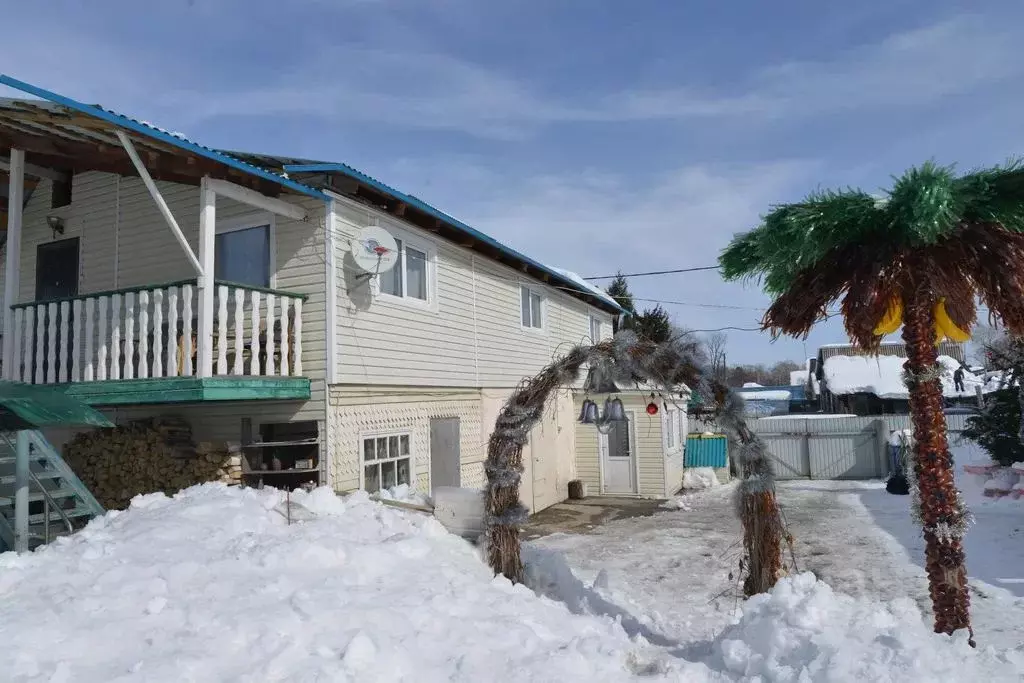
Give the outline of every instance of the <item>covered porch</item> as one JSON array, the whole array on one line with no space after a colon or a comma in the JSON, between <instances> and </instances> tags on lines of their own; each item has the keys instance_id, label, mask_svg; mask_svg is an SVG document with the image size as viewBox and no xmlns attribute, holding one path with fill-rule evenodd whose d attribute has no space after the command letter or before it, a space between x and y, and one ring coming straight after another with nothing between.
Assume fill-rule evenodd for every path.
<instances>
[{"instance_id":1,"label":"covered porch","mask_svg":"<svg viewBox=\"0 0 1024 683\"><path fill-rule=\"evenodd\" d=\"M4 250L2 354L0 372L4 380L56 387L90 405L114 405L236 400L309 400L310 382L303 370L303 305L309 294L276 288L274 221L310 221L310 196L323 201L323 194L282 176L117 114L19 84L14 86L50 101L0 99L0 174L5 182L0 202L6 213L6 229L0 235ZM94 225L88 238L64 227L75 219L81 174L92 172L127 178L148 194L152 219L139 226L123 220L121 188L108 198L90 197L91 206L108 203L118 235L134 230L144 237L128 252L85 256L80 241L98 242ZM26 227L25 210L32 191L51 193L44 225L37 211L32 225ZM119 279L129 258L157 263L151 281L140 268ZM96 287L103 278L93 275L101 261L104 273L113 267L112 283L133 279L132 286ZM231 207L226 219L218 217L218 198ZM240 223L238 207L246 207L253 219ZM194 188L193 200L182 199L183 185ZM191 274L181 279L160 278L165 273ZM147 244L144 234L163 232Z\"/></svg>"}]
</instances>

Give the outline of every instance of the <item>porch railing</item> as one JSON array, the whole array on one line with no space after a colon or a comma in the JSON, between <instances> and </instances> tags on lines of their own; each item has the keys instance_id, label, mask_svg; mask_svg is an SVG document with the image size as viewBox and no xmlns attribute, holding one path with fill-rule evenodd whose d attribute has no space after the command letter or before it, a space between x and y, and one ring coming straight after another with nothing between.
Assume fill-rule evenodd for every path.
<instances>
[{"instance_id":1,"label":"porch railing","mask_svg":"<svg viewBox=\"0 0 1024 683\"><path fill-rule=\"evenodd\" d=\"M13 305L13 368L4 374L10 379L36 384L192 376L199 375L198 342L198 292L196 279L100 292L47 301ZM216 280L212 351L213 375L302 376L302 307L304 295Z\"/></svg>"}]
</instances>

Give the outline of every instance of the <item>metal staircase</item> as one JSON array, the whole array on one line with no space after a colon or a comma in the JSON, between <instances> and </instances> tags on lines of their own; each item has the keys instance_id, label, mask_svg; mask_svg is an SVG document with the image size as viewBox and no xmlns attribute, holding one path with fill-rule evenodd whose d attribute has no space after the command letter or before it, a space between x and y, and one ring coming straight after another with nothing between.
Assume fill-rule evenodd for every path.
<instances>
[{"instance_id":1,"label":"metal staircase","mask_svg":"<svg viewBox=\"0 0 1024 683\"><path fill-rule=\"evenodd\" d=\"M29 451L28 494L28 548L32 550L60 536L71 533L87 524L90 519L105 512L103 508L54 448L39 431L28 430L21 432L27 439ZM15 549L15 498L16 484L17 432L0 432L0 551Z\"/></svg>"}]
</instances>

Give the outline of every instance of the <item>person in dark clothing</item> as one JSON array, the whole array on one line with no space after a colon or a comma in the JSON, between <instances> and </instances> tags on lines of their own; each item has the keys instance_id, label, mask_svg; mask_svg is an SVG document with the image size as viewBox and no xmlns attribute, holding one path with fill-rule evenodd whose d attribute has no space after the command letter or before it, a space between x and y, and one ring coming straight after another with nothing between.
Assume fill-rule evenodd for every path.
<instances>
[{"instance_id":1,"label":"person in dark clothing","mask_svg":"<svg viewBox=\"0 0 1024 683\"><path fill-rule=\"evenodd\" d=\"M964 368L962 365L954 372L953 379L954 379L955 391L958 393L963 393L965 390L964 381Z\"/></svg>"}]
</instances>

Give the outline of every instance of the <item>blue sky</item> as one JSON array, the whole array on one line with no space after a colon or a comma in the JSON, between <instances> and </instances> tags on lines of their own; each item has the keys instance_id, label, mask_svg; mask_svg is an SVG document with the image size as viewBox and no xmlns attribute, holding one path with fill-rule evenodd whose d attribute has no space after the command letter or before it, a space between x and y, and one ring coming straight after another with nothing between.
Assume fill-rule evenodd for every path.
<instances>
[{"instance_id":1,"label":"blue sky","mask_svg":"<svg viewBox=\"0 0 1024 683\"><path fill-rule=\"evenodd\" d=\"M3 71L34 84L152 121L212 146L344 161L420 197L539 259L589 275L710 265L734 233L751 228L770 204L798 199L814 188L856 185L874 192L907 166L932 158L967 169L1021 154L1024 88L1024 4L1008 0L981 3L892 0L866 3L654 2L411 0L163 0L159 2L52 0L6 7L0 58ZM733 307L666 306L679 324L696 329L755 326L767 301L755 285L728 284L711 272L636 279L631 284L637 297ZM731 362L764 362L801 357L821 344L845 339L840 324L835 320L817 328L806 344L750 332L729 332Z\"/></svg>"}]
</instances>

